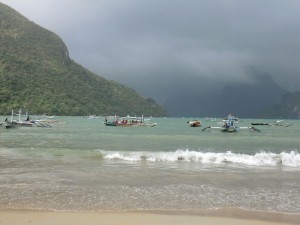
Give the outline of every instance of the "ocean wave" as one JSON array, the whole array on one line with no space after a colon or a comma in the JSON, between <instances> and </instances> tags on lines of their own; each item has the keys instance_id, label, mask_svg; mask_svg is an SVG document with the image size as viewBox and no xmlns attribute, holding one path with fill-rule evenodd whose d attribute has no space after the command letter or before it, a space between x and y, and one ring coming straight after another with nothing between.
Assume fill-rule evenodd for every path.
<instances>
[{"instance_id":1,"label":"ocean wave","mask_svg":"<svg viewBox=\"0 0 300 225\"><path fill-rule=\"evenodd\" d=\"M179 161L192 162L198 162L204 164L236 164L254 166L277 166L279 165L291 167L300 167L300 154L296 151L284 152L278 153L266 152L262 151L252 155L238 153L234 153L229 151L223 153L211 152L207 152L184 150L178 150L174 152L119 152L101 151L103 159L112 160L135 161L162 162L175 162Z\"/></svg>"}]
</instances>

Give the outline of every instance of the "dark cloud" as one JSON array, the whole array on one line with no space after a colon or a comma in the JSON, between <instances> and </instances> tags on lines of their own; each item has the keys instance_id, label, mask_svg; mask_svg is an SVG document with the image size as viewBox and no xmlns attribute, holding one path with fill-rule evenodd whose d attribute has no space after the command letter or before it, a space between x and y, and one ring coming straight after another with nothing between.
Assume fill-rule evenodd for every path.
<instances>
[{"instance_id":1,"label":"dark cloud","mask_svg":"<svg viewBox=\"0 0 300 225\"><path fill-rule=\"evenodd\" d=\"M42 0L28 0L24 1L14 0L1 0L11 6L30 19L44 27L53 31L61 36L67 44L72 58L89 69L102 76L128 85L139 91L143 95L153 97L162 103L167 97L179 91L185 92L187 88L195 88L200 93L212 94L218 91L223 83L227 84L229 80L244 82L251 82L249 75L249 68L254 68L262 74L269 73L279 85L289 90L300 90L300 44L300 1L294 0L167 0L142 1L138 0Z\"/></svg>"}]
</instances>

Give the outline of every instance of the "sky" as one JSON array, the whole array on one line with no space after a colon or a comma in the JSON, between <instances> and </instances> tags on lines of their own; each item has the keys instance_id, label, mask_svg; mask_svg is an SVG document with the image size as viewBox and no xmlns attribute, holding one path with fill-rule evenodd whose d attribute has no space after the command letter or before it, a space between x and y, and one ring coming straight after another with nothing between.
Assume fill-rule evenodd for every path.
<instances>
[{"instance_id":1,"label":"sky","mask_svg":"<svg viewBox=\"0 0 300 225\"><path fill-rule=\"evenodd\" d=\"M131 87L138 91L141 95L153 98L162 104L166 98L179 92L202 90L202 94L220 89L224 83L235 82L252 82L252 74L269 74L277 84L289 91L296 91L300 89L300 0L294 0L25 0L0 0L1 2L10 6L35 23L59 35L68 47L71 58L93 72L110 80L114 80Z\"/></svg>"}]
</instances>

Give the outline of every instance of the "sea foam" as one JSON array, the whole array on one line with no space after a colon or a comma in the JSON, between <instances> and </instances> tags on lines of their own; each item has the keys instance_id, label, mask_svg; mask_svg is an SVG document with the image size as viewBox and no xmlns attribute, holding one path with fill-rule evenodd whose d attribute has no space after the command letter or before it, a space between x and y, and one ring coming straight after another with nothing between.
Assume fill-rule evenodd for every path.
<instances>
[{"instance_id":1,"label":"sea foam","mask_svg":"<svg viewBox=\"0 0 300 225\"><path fill-rule=\"evenodd\" d=\"M235 153L228 151L223 153L217 152L212 152L192 151L188 150L178 150L174 152L121 152L101 151L104 159L111 160L136 161L161 162L175 162L179 161L190 162L198 162L204 164L236 164L254 166L275 166L279 165L291 167L300 167L300 155L297 151L283 152L279 153L265 152L263 151L256 153L253 155L239 153Z\"/></svg>"}]
</instances>

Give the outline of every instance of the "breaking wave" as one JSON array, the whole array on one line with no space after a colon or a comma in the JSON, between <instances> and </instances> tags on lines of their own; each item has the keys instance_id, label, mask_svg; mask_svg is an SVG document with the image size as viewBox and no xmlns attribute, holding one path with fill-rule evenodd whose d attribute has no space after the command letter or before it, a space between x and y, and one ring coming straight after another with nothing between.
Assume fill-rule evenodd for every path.
<instances>
[{"instance_id":1,"label":"breaking wave","mask_svg":"<svg viewBox=\"0 0 300 225\"><path fill-rule=\"evenodd\" d=\"M193 162L198 162L204 164L236 164L254 166L275 166L279 165L291 167L300 167L300 154L296 151L284 152L278 153L266 152L262 151L252 155L238 153L234 153L229 151L223 153L207 152L184 150L178 150L174 152L121 152L101 151L102 157L103 159L110 160L135 161L160 162L174 162L178 161Z\"/></svg>"}]
</instances>

